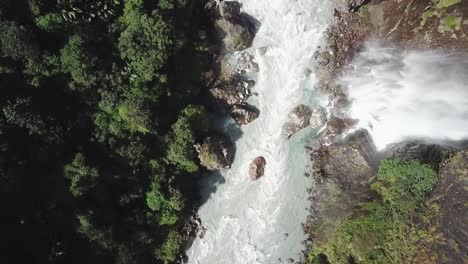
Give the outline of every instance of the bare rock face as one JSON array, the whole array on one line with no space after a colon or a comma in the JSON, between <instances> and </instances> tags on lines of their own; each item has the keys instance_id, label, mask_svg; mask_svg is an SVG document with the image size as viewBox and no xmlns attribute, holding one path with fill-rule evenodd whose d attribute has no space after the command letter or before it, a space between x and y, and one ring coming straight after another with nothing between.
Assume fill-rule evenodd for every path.
<instances>
[{"instance_id":1,"label":"bare rock face","mask_svg":"<svg viewBox=\"0 0 468 264\"><path fill-rule=\"evenodd\" d=\"M288 114L288 121L283 127L282 133L283 137L289 139L289 138L300 130L308 126L309 124L312 113L311 109L308 106L304 105L300 105L296 107Z\"/></svg>"},{"instance_id":2,"label":"bare rock face","mask_svg":"<svg viewBox=\"0 0 468 264\"><path fill-rule=\"evenodd\" d=\"M224 136L218 135L214 135L206 138L203 142L199 148L199 154L200 164L209 170L220 170L229 167L232 161L232 158L234 154L234 147L232 143Z\"/></svg>"},{"instance_id":3,"label":"bare rock face","mask_svg":"<svg viewBox=\"0 0 468 264\"><path fill-rule=\"evenodd\" d=\"M449 146L445 146L436 144L427 144L419 142L401 142L388 145L380 154L382 159L386 158L390 158L397 159L405 161L412 160L417 160L421 162L429 165L433 168L437 170L442 160L455 150L455 149Z\"/></svg>"},{"instance_id":4,"label":"bare rock face","mask_svg":"<svg viewBox=\"0 0 468 264\"><path fill-rule=\"evenodd\" d=\"M230 113L232 117L236 122L239 125L245 125L251 122L256 119L259 115L259 111L255 108L254 107L249 105L244 104L242 105L236 105L232 108Z\"/></svg>"},{"instance_id":5,"label":"bare rock face","mask_svg":"<svg viewBox=\"0 0 468 264\"><path fill-rule=\"evenodd\" d=\"M324 108L319 106L319 107L314 108L312 111L311 117L309 122L311 127L315 129L318 129L322 127L326 124L327 120L326 111Z\"/></svg>"},{"instance_id":6,"label":"bare rock face","mask_svg":"<svg viewBox=\"0 0 468 264\"><path fill-rule=\"evenodd\" d=\"M359 130L347 136L343 142L334 143L328 146L323 146L311 152L311 157L313 161L313 173L314 177L322 177L330 179L344 186L351 187L356 186L367 185L366 181L373 175L373 164L376 154L376 148L370 135L366 130Z\"/></svg>"},{"instance_id":7,"label":"bare rock face","mask_svg":"<svg viewBox=\"0 0 468 264\"><path fill-rule=\"evenodd\" d=\"M264 157L258 156L260 157L255 158L253 162L250 164L249 171L249 175L252 180L256 180L260 178L260 177L264 175L264 168L266 164L266 159L265 161Z\"/></svg>"}]
</instances>

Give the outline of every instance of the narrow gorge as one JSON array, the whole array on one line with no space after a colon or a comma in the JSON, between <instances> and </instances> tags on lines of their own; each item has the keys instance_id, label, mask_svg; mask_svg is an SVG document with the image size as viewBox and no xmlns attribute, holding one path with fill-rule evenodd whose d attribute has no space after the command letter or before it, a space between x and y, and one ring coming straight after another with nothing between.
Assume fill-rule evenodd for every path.
<instances>
[{"instance_id":1,"label":"narrow gorge","mask_svg":"<svg viewBox=\"0 0 468 264\"><path fill-rule=\"evenodd\" d=\"M226 106L233 118L222 122L220 130L236 145L232 165L217 172L206 174L200 183L202 195L207 198L198 211L202 224L201 231L187 249L188 263L200 264L221 263L231 264L290 263L427 263L463 263L466 259L468 239L466 235L466 186L468 122L468 40L467 3L460 1L391 1L244 0L237 2L212 2L208 8L221 10L216 23L225 34L221 39L225 50L218 53L221 76L230 83L227 87L215 80L210 89L211 96ZM400 246L378 253L372 252L372 245L363 245L358 234L340 237L341 232L372 211L365 211L368 203L386 208L387 199L379 184L389 184L384 177L387 166L392 170L399 166L417 168L420 179L413 184L423 185L428 181L421 198L407 213L412 221L391 223L409 226L402 231L410 246ZM247 37L244 32L231 23L236 16L242 16L256 35ZM374 246L390 245L384 234ZM450 226L449 216L458 218L459 227ZM395 230L382 228L381 232L392 235ZM447 194L450 189L456 192L456 197ZM427 235L420 238L412 233ZM401 250L400 255L390 255Z\"/></svg>"}]
</instances>

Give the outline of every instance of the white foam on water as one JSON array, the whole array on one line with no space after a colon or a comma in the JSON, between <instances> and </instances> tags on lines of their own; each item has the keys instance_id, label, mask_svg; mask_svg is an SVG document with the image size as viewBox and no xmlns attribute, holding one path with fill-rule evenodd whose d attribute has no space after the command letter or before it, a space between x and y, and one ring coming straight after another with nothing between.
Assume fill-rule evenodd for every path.
<instances>
[{"instance_id":1,"label":"white foam on water","mask_svg":"<svg viewBox=\"0 0 468 264\"><path fill-rule=\"evenodd\" d=\"M459 140L468 138L468 53L451 53L439 50L418 51L414 50L403 50L377 42L368 43L366 50L359 55L345 75L342 80L343 85L348 87L349 95L352 102L349 116L359 119L359 126L368 129L371 133L378 149L382 149L388 144L412 138L422 138L434 140Z\"/></svg>"},{"instance_id":2,"label":"white foam on water","mask_svg":"<svg viewBox=\"0 0 468 264\"><path fill-rule=\"evenodd\" d=\"M261 111L258 119L242 128L243 136L235 142L237 150L231 169L220 172L226 181L218 186L199 210L199 214L207 231L203 239L197 238L187 253L189 263L200 264L268 264L276 263L280 257L285 262L289 257L298 260L298 255L303 248L301 241L305 239L301 224L306 219L308 205L306 189L312 182L303 175L308 162L304 149L305 140L311 139L311 133L303 132L296 135L289 141L282 140L281 129L286 120L288 112L301 103L314 105L313 89L315 82L314 74L306 77L304 73L307 68L313 67L312 55L323 40L323 33L332 20L330 7L322 0L241 0L243 11L259 21L260 26L251 49L260 67L253 92L259 93L250 102ZM256 156L263 156L266 160L265 175L254 183L248 178L249 165ZM208 174L206 182L202 182L204 192L211 183ZM257 48L268 47L267 53L261 56Z\"/></svg>"}]
</instances>

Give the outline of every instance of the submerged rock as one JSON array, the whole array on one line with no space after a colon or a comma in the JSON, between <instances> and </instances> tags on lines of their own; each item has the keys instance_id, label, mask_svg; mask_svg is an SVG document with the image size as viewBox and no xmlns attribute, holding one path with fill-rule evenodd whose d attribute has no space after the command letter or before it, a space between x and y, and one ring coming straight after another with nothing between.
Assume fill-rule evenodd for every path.
<instances>
[{"instance_id":1,"label":"submerged rock","mask_svg":"<svg viewBox=\"0 0 468 264\"><path fill-rule=\"evenodd\" d=\"M239 125L245 125L251 122L256 119L259 115L259 111L255 108L254 107L249 105L244 104L242 105L236 105L232 108L230 113L232 117L236 122Z\"/></svg>"},{"instance_id":2,"label":"submerged rock","mask_svg":"<svg viewBox=\"0 0 468 264\"><path fill-rule=\"evenodd\" d=\"M218 135L214 135L206 138L201 145L199 149L199 157L201 165L210 170L220 170L229 167L231 163L234 152L234 147L232 143L224 136Z\"/></svg>"},{"instance_id":3,"label":"submerged rock","mask_svg":"<svg viewBox=\"0 0 468 264\"><path fill-rule=\"evenodd\" d=\"M289 138L300 130L308 126L312 113L311 109L308 106L304 105L300 105L296 107L288 114L288 119L286 124L283 126L282 133L283 137L289 139Z\"/></svg>"},{"instance_id":4,"label":"submerged rock","mask_svg":"<svg viewBox=\"0 0 468 264\"><path fill-rule=\"evenodd\" d=\"M264 168L266 164L266 161L264 157L259 156L250 164L249 171L249 175L252 180L256 180L262 176L263 176L264 172Z\"/></svg>"}]
</instances>

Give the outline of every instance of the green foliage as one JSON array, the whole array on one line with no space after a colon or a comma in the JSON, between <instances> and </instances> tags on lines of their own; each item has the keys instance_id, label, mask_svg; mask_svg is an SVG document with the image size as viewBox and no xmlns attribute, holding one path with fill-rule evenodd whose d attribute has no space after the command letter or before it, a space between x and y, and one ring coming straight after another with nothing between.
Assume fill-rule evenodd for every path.
<instances>
[{"instance_id":1,"label":"green foliage","mask_svg":"<svg viewBox=\"0 0 468 264\"><path fill-rule=\"evenodd\" d=\"M72 35L69 39L67 44L61 51L61 61L64 71L70 73L74 81L79 84L86 86L89 86L95 83L96 77L93 71L94 65L94 61L92 57L89 53L84 40L80 35Z\"/></svg>"},{"instance_id":2,"label":"green foliage","mask_svg":"<svg viewBox=\"0 0 468 264\"><path fill-rule=\"evenodd\" d=\"M184 205L183 198L181 192L173 187L169 187L166 194L163 187L163 182L169 180L162 177L167 177L167 174L165 168L155 161L153 164L153 168L155 175L152 182L150 190L146 194L146 199L148 207L153 211L160 220L160 225L172 225L176 223L179 219L179 213L182 209Z\"/></svg>"},{"instance_id":3,"label":"green foliage","mask_svg":"<svg viewBox=\"0 0 468 264\"><path fill-rule=\"evenodd\" d=\"M156 250L156 256L160 259L166 264L168 264L173 263L176 259L177 255L182 244L182 237L175 231L170 231L165 242L164 243L160 248Z\"/></svg>"},{"instance_id":4,"label":"green foliage","mask_svg":"<svg viewBox=\"0 0 468 264\"><path fill-rule=\"evenodd\" d=\"M404 162L390 159L381 162L376 180L370 187L381 196L381 200L361 204L361 208L357 214L345 220L322 249L331 263L380 263L384 264L391 263L408 263L409 258L414 254L415 245L411 243L410 238L411 217L415 210L424 200L427 194L437 182L437 175L429 166L423 165L416 161L410 161ZM312 256L311 261L316 260L316 256Z\"/></svg>"},{"instance_id":5,"label":"green foliage","mask_svg":"<svg viewBox=\"0 0 468 264\"><path fill-rule=\"evenodd\" d=\"M149 110L144 106L144 102L140 99L141 100L128 100L124 102L117 107L118 119L123 121L125 124L127 129L132 132L140 132L145 134L150 132L150 125L151 123Z\"/></svg>"},{"instance_id":6,"label":"green foliage","mask_svg":"<svg viewBox=\"0 0 468 264\"><path fill-rule=\"evenodd\" d=\"M442 19L441 18L440 24L438 28L438 31L439 33L450 32L456 31L461 29L461 17L451 16L447 16Z\"/></svg>"},{"instance_id":7,"label":"green foliage","mask_svg":"<svg viewBox=\"0 0 468 264\"><path fill-rule=\"evenodd\" d=\"M21 27L14 22L10 21L4 21L0 20L0 57L9 57L16 60L35 58L38 54L37 48L33 45L32 34L28 30L23 27Z\"/></svg>"},{"instance_id":8,"label":"green foliage","mask_svg":"<svg viewBox=\"0 0 468 264\"><path fill-rule=\"evenodd\" d=\"M169 47L171 43L169 27L155 10L149 15L145 14L138 8L137 1L131 1L126 4L123 22L126 27L120 36L118 45L122 59L127 60L132 71L137 81L150 81L161 75L158 71L162 69L170 53Z\"/></svg>"},{"instance_id":9,"label":"green foliage","mask_svg":"<svg viewBox=\"0 0 468 264\"><path fill-rule=\"evenodd\" d=\"M198 170L198 167L196 155L194 147L195 143L196 131L202 131L206 129L208 124L206 110L200 106L190 105L182 111L176 123L172 127L172 131L169 140L167 159L172 163L177 165L182 169L188 172L194 172Z\"/></svg>"},{"instance_id":10,"label":"green foliage","mask_svg":"<svg viewBox=\"0 0 468 264\"><path fill-rule=\"evenodd\" d=\"M451 6L462 2L462 0L432 0L436 3L436 7L439 9L441 9L446 8Z\"/></svg>"},{"instance_id":11,"label":"green foliage","mask_svg":"<svg viewBox=\"0 0 468 264\"><path fill-rule=\"evenodd\" d=\"M112 238L112 234L110 230L101 230L95 227L92 222L90 216L86 215L78 215L77 217L79 221L79 232L88 238L92 242L96 243L103 248L108 250L114 248L115 244Z\"/></svg>"},{"instance_id":12,"label":"green foliage","mask_svg":"<svg viewBox=\"0 0 468 264\"><path fill-rule=\"evenodd\" d=\"M17 98L14 103L8 102L6 106L2 110L4 115L7 122L13 125L15 125L28 130L30 134L42 135L46 134L47 128L46 124L42 118L38 114L31 113L30 106L30 98Z\"/></svg>"},{"instance_id":13,"label":"green foliage","mask_svg":"<svg viewBox=\"0 0 468 264\"><path fill-rule=\"evenodd\" d=\"M432 188L437 181L437 174L427 165L421 164L417 161L402 162L394 159L388 159L382 161L380 164L376 182L371 185L371 188L381 195L384 201L393 204L399 204L402 200L402 204L406 201L412 200L416 203L420 203L425 197L425 196Z\"/></svg>"},{"instance_id":14,"label":"green foliage","mask_svg":"<svg viewBox=\"0 0 468 264\"><path fill-rule=\"evenodd\" d=\"M64 21L63 17L59 14L55 13L48 13L48 14L41 16L37 17L35 20L36 25L40 28L45 31L50 32L56 31L63 28Z\"/></svg>"},{"instance_id":15,"label":"green foliage","mask_svg":"<svg viewBox=\"0 0 468 264\"><path fill-rule=\"evenodd\" d=\"M83 195L96 185L98 176L99 178L98 170L88 165L87 161L82 153L77 153L73 161L69 164L64 167L65 178L69 178L71 182L70 186L70 190L73 195L78 197Z\"/></svg>"}]
</instances>

